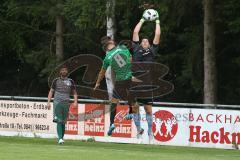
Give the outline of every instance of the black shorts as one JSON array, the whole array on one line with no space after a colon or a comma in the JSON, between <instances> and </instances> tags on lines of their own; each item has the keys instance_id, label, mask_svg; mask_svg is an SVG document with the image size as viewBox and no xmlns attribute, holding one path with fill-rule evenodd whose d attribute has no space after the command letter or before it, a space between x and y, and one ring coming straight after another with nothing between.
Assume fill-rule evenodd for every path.
<instances>
[{"instance_id":1,"label":"black shorts","mask_svg":"<svg viewBox=\"0 0 240 160\"><path fill-rule=\"evenodd\" d=\"M130 79L126 80L120 81L116 81L114 86L113 93L113 98L115 98L121 100L128 101L128 104L131 105L136 102L135 97L131 94L130 93L129 89L131 88L132 84L132 80Z\"/></svg>"},{"instance_id":2,"label":"black shorts","mask_svg":"<svg viewBox=\"0 0 240 160\"><path fill-rule=\"evenodd\" d=\"M152 105L153 102L159 102L160 100L160 98L158 97L154 97L152 98L137 98L137 102L142 103L144 105Z\"/></svg>"},{"instance_id":3,"label":"black shorts","mask_svg":"<svg viewBox=\"0 0 240 160\"><path fill-rule=\"evenodd\" d=\"M141 91L139 93L135 95L136 101L143 104L144 105L151 105L153 102L160 101L160 97L155 95L154 96L154 92L150 90L154 89L154 86L150 85L148 86L138 86L137 90L135 92Z\"/></svg>"}]
</instances>

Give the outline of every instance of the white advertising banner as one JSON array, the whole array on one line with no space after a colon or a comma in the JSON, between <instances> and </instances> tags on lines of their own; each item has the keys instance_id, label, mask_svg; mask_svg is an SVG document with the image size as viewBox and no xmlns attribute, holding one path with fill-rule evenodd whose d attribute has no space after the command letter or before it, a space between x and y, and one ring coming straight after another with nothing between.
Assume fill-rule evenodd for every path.
<instances>
[{"instance_id":1,"label":"white advertising banner","mask_svg":"<svg viewBox=\"0 0 240 160\"><path fill-rule=\"evenodd\" d=\"M153 107L153 119L152 128L154 137L152 143L158 145L188 146L193 147L219 148L232 149L237 145L240 145L240 112L235 110L196 109L186 108L158 107ZM144 109L140 106L141 122L141 127L145 130L141 139L136 139L136 129L133 120L125 120L124 118L128 112L128 105L121 105L117 107L117 113L115 119L116 128L111 137L107 136L107 132L109 127L109 119L110 115L109 110L109 105L99 104L79 104L77 108L72 106L70 107L68 119L66 126L66 139L84 139L93 138L97 141L125 143L142 143L147 144L149 143L148 126ZM0 100L0 135L14 136L14 135L46 137L56 138L56 124L52 122L53 116L52 107L49 111L45 102L10 101L4 100Z\"/></svg>"},{"instance_id":2,"label":"white advertising banner","mask_svg":"<svg viewBox=\"0 0 240 160\"><path fill-rule=\"evenodd\" d=\"M164 108L154 107L153 110L153 120L152 129L154 138L153 141L154 144L167 145L173 145L186 146L190 143L189 142L182 139L188 139L189 135L188 128L189 123L187 119L187 114L188 116L189 109L168 108ZM148 131L148 127L146 119L146 115L144 110L142 106L140 109L141 119L141 123L142 127L145 131L143 137L143 143L147 143L149 142Z\"/></svg>"},{"instance_id":3,"label":"white advertising banner","mask_svg":"<svg viewBox=\"0 0 240 160\"><path fill-rule=\"evenodd\" d=\"M52 122L53 116L52 110L48 110L47 106L45 105L48 103L40 102L36 102L16 101L0 101L0 131L10 131L25 132L40 133L44 133L51 134L55 133L55 128Z\"/></svg>"},{"instance_id":4,"label":"white advertising banner","mask_svg":"<svg viewBox=\"0 0 240 160\"><path fill-rule=\"evenodd\" d=\"M231 149L236 145L240 145L240 111L227 110L205 109L195 109L173 108L157 107L153 107L153 126L154 144L168 145L187 146L201 147L222 148ZM145 113L143 108L140 109L142 120L142 127L147 131L148 127L146 122ZM143 143L147 143L148 139L147 132L145 132L143 138Z\"/></svg>"}]
</instances>

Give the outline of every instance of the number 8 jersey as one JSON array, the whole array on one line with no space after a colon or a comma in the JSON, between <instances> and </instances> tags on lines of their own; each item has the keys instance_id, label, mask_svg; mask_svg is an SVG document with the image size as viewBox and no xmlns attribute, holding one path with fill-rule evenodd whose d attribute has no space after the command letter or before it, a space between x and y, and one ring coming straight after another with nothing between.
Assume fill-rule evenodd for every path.
<instances>
[{"instance_id":1,"label":"number 8 jersey","mask_svg":"<svg viewBox=\"0 0 240 160\"><path fill-rule=\"evenodd\" d=\"M121 81L131 79L132 75L131 66L131 55L129 51L125 46L121 45L122 46L117 46L112 49L113 50L108 51L104 60L103 61L103 69L106 70L107 70L108 66L111 66L113 74L114 74L115 80L116 81Z\"/></svg>"}]
</instances>

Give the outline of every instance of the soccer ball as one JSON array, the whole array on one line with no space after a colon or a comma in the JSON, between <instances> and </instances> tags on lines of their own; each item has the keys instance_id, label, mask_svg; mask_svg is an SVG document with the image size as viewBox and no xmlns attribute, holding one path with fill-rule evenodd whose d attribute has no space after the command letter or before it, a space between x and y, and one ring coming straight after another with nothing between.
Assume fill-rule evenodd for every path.
<instances>
[{"instance_id":1,"label":"soccer ball","mask_svg":"<svg viewBox=\"0 0 240 160\"><path fill-rule=\"evenodd\" d=\"M153 21L156 20L157 16L157 11L153 9L149 9L145 10L143 14L143 18L149 21Z\"/></svg>"}]
</instances>

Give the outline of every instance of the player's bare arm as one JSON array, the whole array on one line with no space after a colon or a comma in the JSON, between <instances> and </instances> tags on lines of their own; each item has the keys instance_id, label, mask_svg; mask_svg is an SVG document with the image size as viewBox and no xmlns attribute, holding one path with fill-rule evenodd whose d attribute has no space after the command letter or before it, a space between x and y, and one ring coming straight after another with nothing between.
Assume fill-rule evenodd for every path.
<instances>
[{"instance_id":1,"label":"player's bare arm","mask_svg":"<svg viewBox=\"0 0 240 160\"><path fill-rule=\"evenodd\" d=\"M153 42L153 44L158 45L160 42L161 31L160 22L159 20L156 20L155 34Z\"/></svg>"},{"instance_id":2,"label":"player's bare arm","mask_svg":"<svg viewBox=\"0 0 240 160\"><path fill-rule=\"evenodd\" d=\"M143 15L141 19L135 27L133 32L133 36L132 40L135 41L139 41L139 33L143 24L145 21L145 19Z\"/></svg>"},{"instance_id":3,"label":"player's bare arm","mask_svg":"<svg viewBox=\"0 0 240 160\"><path fill-rule=\"evenodd\" d=\"M47 106L49 110L51 107L50 103L51 101L52 96L53 98L54 90L51 88L48 94L48 99Z\"/></svg>"},{"instance_id":4,"label":"player's bare arm","mask_svg":"<svg viewBox=\"0 0 240 160\"><path fill-rule=\"evenodd\" d=\"M135 27L133 32L133 36L132 40L135 41L139 41L139 33L141 29L143 23L144 22L140 21L139 22Z\"/></svg>"},{"instance_id":5,"label":"player's bare arm","mask_svg":"<svg viewBox=\"0 0 240 160\"><path fill-rule=\"evenodd\" d=\"M78 97L76 89L74 89L73 92L74 102L74 106L77 107L78 105Z\"/></svg>"},{"instance_id":6,"label":"player's bare arm","mask_svg":"<svg viewBox=\"0 0 240 160\"><path fill-rule=\"evenodd\" d=\"M94 89L95 91L100 85L100 83L104 77L106 72L106 70L102 68L99 73L98 76Z\"/></svg>"}]
</instances>

